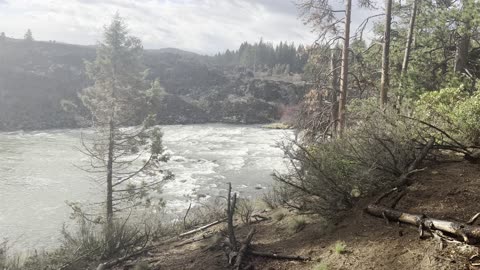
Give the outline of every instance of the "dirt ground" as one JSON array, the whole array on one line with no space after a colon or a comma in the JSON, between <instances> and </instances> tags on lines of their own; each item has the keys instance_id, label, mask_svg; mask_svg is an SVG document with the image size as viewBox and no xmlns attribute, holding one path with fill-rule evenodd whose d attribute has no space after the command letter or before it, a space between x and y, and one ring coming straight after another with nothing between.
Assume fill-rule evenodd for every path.
<instances>
[{"instance_id":1,"label":"dirt ground","mask_svg":"<svg viewBox=\"0 0 480 270\"><path fill-rule=\"evenodd\" d=\"M478 253L477 247L453 243L449 243L442 247L440 240L432 238L420 239L418 229L405 225L401 225L370 216L362 210L371 199L360 203L358 207L350 212L339 224L328 226L319 218L308 216L302 217L308 222L302 231L296 233L288 228L292 221L300 217L288 213L282 220L274 219L254 224L257 232L253 238L252 249L260 251L268 251L292 255L311 257L311 261L306 262L284 261L251 256L246 260L257 269L277 270L304 269L321 270L344 269L378 269L393 270L414 269L425 270L430 269L439 270L476 269L467 262L469 257ZM430 164L426 170L415 175L412 185L408 187L406 195L397 204L396 209L412 213L418 213L437 218L463 221L467 221L480 210L480 165L461 162ZM175 247L179 242L161 245L146 256L119 269L133 269L133 265L143 261L149 267L140 269L156 269L174 270L179 269L204 270L230 269L220 243L224 238L220 232L225 225L219 225L204 233L219 232L214 237L179 247ZM238 228L238 239L243 239L249 228L242 226ZM336 248L342 242L346 248ZM275 216L274 211L264 215Z\"/></svg>"}]
</instances>

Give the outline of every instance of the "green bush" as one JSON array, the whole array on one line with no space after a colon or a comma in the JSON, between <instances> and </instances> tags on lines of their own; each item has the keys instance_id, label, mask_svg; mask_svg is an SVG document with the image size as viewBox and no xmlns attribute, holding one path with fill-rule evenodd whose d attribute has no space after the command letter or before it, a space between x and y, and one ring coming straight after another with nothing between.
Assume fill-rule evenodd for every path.
<instances>
[{"instance_id":1,"label":"green bush","mask_svg":"<svg viewBox=\"0 0 480 270\"><path fill-rule=\"evenodd\" d=\"M337 241L335 244L335 253L340 254L344 254L346 250L346 245L345 243L341 241Z\"/></svg>"},{"instance_id":2,"label":"green bush","mask_svg":"<svg viewBox=\"0 0 480 270\"><path fill-rule=\"evenodd\" d=\"M456 140L466 145L476 145L480 144L480 111L480 93L477 92L472 95L465 91L462 86L458 88L446 88L439 91L424 93L416 103L415 110L415 117L424 121L432 124L451 135Z\"/></svg>"}]
</instances>

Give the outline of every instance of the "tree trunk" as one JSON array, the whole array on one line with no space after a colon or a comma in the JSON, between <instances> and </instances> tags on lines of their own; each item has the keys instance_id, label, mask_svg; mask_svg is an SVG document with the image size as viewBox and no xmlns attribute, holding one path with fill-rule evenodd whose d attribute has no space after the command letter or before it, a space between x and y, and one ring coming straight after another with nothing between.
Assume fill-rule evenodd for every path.
<instances>
[{"instance_id":1,"label":"tree trunk","mask_svg":"<svg viewBox=\"0 0 480 270\"><path fill-rule=\"evenodd\" d=\"M386 105L388 100L389 76L389 63L390 57L389 59L390 49L390 42L391 26L392 0L386 0L386 8L385 6L386 12L385 18L384 39L383 47L382 62L382 67L381 82L380 93L381 105L382 107Z\"/></svg>"},{"instance_id":2,"label":"tree trunk","mask_svg":"<svg viewBox=\"0 0 480 270\"><path fill-rule=\"evenodd\" d=\"M234 194L232 199L231 192L231 183L228 183L229 187L228 186L227 209L227 227L228 231L229 241L234 251L237 251L237 243L234 230L233 220L235 208L236 200L236 193Z\"/></svg>"},{"instance_id":3,"label":"tree trunk","mask_svg":"<svg viewBox=\"0 0 480 270\"><path fill-rule=\"evenodd\" d=\"M340 91L339 109L338 116L339 121L338 130L338 135L342 136L346 123L346 103L348 83L349 61L349 48L350 34L351 12L352 0L346 0L346 15L345 19L344 40L342 52L341 72Z\"/></svg>"},{"instance_id":4,"label":"tree trunk","mask_svg":"<svg viewBox=\"0 0 480 270\"><path fill-rule=\"evenodd\" d=\"M463 34L457 41L456 48L455 61L454 72L457 73L465 73L466 68L468 59L468 55L470 42L470 38L468 34Z\"/></svg>"},{"instance_id":5,"label":"tree trunk","mask_svg":"<svg viewBox=\"0 0 480 270\"><path fill-rule=\"evenodd\" d=\"M414 0L413 3L410 20L409 27L406 44L403 61L402 64L400 80L399 87L400 90L397 99L398 110L400 110L400 107L403 101L403 96L402 85L403 81L406 76L408 68L410 57L413 40L414 34L415 24L417 13L418 5L418 1L421 1L419 0Z\"/></svg>"},{"instance_id":6,"label":"tree trunk","mask_svg":"<svg viewBox=\"0 0 480 270\"><path fill-rule=\"evenodd\" d=\"M466 73L467 62L468 60L468 55L470 44L470 34L472 30L471 29L470 23L471 22L467 21L463 23L465 24L465 29L463 33L461 33L459 38L456 42L456 50L455 57L454 72L457 73ZM462 6L462 12L466 12L465 9L465 0L461 0Z\"/></svg>"},{"instance_id":7,"label":"tree trunk","mask_svg":"<svg viewBox=\"0 0 480 270\"><path fill-rule=\"evenodd\" d=\"M413 225L419 227L421 236L424 230L437 230L457 236L467 243L472 243L480 241L480 226L476 226L465 223L436 219L427 217L424 215L407 213L389 208L376 204L369 204L366 210L368 214L381 218L385 218L391 221L396 221Z\"/></svg>"},{"instance_id":8,"label":"tree trunk","mask_svg":"<svg viewBox=\"0 0 480 270\"><path fill-rule=\"evenodd\" d=\"M408 66L410 57L414 31L416 18L417 10L417 5L419 0L414 0L413 3L411 15L410 20L409 28L408 32L406 45L405 49L404 58L402 64L401 74L402 78L405 76L408 69Z\"/></svg>"},{"instance_id":9,"label":"tree trunk","mask_svg":"<svg viewBox=\"0 0 480 270\"><path fill-rule=\"evenodd\" d=\"M338 79L337 62L337 55L336 48L335 48L331 50L331 72L332 76L331 81L331 101L332 105L331 110L331 121L333 122L332 129L333 130L332 135L336 135L335 134L337 130L338 122L338 115L339 111L338 100L337 96L339 91Z\"/></svg>"},{"instance_id":10,"label":"tree trunk","mask_svg":"<svg viewBox=\"0 0 480 270\"><path fill-rule=\"evenodd\" d=\"M113 228L113 169L114 147L114 139L115 139L113 118L111 119L109 125L109 140L108 149L107 172L107 188L106 211L106 234L105 234L108 245L109 251L111 247L112 249L111 243Z\"/></svg>"}]
</instances>

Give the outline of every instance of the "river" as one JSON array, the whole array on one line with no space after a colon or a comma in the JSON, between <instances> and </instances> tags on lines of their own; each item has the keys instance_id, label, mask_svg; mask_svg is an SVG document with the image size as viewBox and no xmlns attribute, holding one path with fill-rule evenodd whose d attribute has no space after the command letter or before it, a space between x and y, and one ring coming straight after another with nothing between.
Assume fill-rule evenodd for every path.
<instances>
[{"instance_id":1,"label":"river","mask_svg":"<svg viewBox=\"0 0 480 270\"><path fill-rule=\"evenodd\" d=\"M102 199L102 187L90 179L89 175L75 166L89 159L79 151L81 130L53 130L49 131L0 133L0 240L6 238L16 249L29 250L36 249L41 250L56 246L59 242L61 225L69 222L70 209L65 202L94 202ZM233 188L245 197L254 197L262 194L272 183L271 173L275 170L285 170L285 161L281 150L277 148L277 143L292 135L292 131L267 129L256 126L246 126L216 124L184 125L163 126L164 142L172 158L165 166L175 174L175 179L164 184L162 196L166 201L166 210L173 212L182 212L191 200L198 201L225 194L226 182L232 182Z\"/></svg>"}]
</instances>

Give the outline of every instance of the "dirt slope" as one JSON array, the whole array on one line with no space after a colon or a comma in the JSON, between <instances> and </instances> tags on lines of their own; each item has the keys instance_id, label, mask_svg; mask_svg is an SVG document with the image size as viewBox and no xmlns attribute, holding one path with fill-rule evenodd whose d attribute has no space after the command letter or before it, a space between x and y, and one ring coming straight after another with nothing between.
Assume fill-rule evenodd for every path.
<instances>
[{"instance_id":1,"label":"dirt slope","mask_svg":"<svg viewBox=\"0 0 480 270\"><path fill-rule=\"evenodd\" d=\"M363 212L363 208L371 199L360 203L358 208L351 211L343 221L336 225L327 226L318 218L306 216L307 224L302 231L295 233L288 229L293 219L299 219L291 213L281 220L272 220L255 224L257 230L252 247L257 250L299 255L311 257L313 261L303 262L280 261L250 256L249 261L258 269L316 269L320 270L343 269L386 269L390 270L417 269L421 270L432 269L438 270L445 269L475 269L468 266L468 258L477 252L477 247L449 243L445 248L440 248L440 241L432 238L420 240L417 228L392 223L386 224L385 220L372 217ZM414 183L408 188L408 192L398 204L397 209L415 213L421 213L438 218L465 221L480 210L480 166L464 162L431 164L428 169L416 175ZM160 246L146 257L138 260L148 261L149 269L189 269L202 270L229 269L220 244L223 238L219 232L218 236L180 247L174 247L177 243ZM335 251L335 245L339 240L347 246L342 254ZM244 237L248 229L240 226L238 235L240 240ZM223 225L212 230L221 231ZM124 266L119 269L128 269L133 267ZM324 264L324 268L320 268L319 264ZM137 263L131 261L130 266Z\"/></svg>"}]
</instances>

